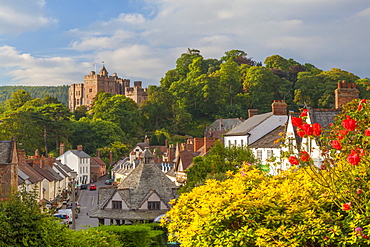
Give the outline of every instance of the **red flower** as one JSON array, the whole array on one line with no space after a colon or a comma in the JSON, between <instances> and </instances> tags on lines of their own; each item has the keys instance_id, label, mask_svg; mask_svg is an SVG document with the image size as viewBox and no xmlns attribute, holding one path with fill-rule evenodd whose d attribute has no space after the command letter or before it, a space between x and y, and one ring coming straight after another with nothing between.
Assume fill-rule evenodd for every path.
<instances>
[{"instance_id":1,"label":"red flower","mask_svg":"<svg viewBox=\"0 0 370 247\"><path fill-rule=\"evenodd\" d=\"M294 156L290 156L289 159L289 163L292 165L298 165L299 164L299 160Z\"/></svg>"},{"instance_id":2,"label":"red flower","mask_svg":"<svg viewBox=\"0 0 370 247\"><path fill-rule=\"evenodd\" d=\"M361 194L362 192L362 190L361 189L357 189L357 194Z\"/></svg>"},{"instance_id":3,"label":"red flower","mask_svg":"<svg viewBox=\"0 0 370 247\"><path fill-rule=\"evenodd\" d=\"M341 150L342 148L340 141L336 140L333 140L331 143L331 144L334 149Z\"/></svg>"},{"instance_id":4,"label":"red flower","mask_svg":"<svg viewBox=\"0 0 370 247\"><path fill-rule=\"evenodd\" d=\"M369 239L369 237L368 236L363 234L362 236L367 239Z\"/></svg>"},{"instance_id":5,"label":"red flower","mask_svg":"<svg viewBox=\"0 0 370 247\"><path fill-rule=\"evenodd\" d=\"M311 125L309 124L303 124L302 127L303 132L304 130L305 135L313 135L313 129Z\"/></svg>"},{"instance_id":6,"label":"red flower","mask_svg":"<svg viewBox=\"0 0 370 247\"><path fill-rule=\"evenodd\" d=\"M304 137L305 133L302 129L297 129L297 133L299 137L300 136L302 139Z\"/></svg>"},{"instance_id":7,"label":"red flower","mask_svg":"<svg viewBox=\"0 0 370 247\"><path fill-rule=\"evenodd\" d=\"M350 210L351 206L351 202L347 203L344 203L343 205L343 209L342 207L343 211L345 211Z\"/></svg>"},{"instance_id":8,"label":"red flower","mask_svg":"<svg viewBox=\"0 0 370 247\"><path fill-rule=\"evenodd\" d=\"M364 149L360 148L356 148L356 152L360 155L358 156L364 156L365 154L365 153Z\"/></svg>"},{"instance_id":9,"label":"red flower","mask_svg":"<svg viewBox=\"0 0 370 247\"><path fill-rule=\"evenodd\" d=\"M366 99L362 99L359 103L357 111L360 111L362 108L362 104L365 103L366 103Z\"/></svg>"},{"instance_id":10,"label":"red flower","mask_svg":"<svg viewBox=\"0 0 370 247\"><path fill-rule=\"evenodd\" d=\"M370 128L369 128L367 129L366 129L364 133L365 133L365 136L370 136Z\"/></svg>"},{"instance_id":11,"label":"red flower","mask_svg":"<svg viewBox=\"0 0 370 247\"><path fill-rule=\"evenodd\" d=\"M301 127L303 123L302 119L297 117L292 117L292 125L296 127Z\"/></svg>"},{"instance_id":12,"label":"red flower","mask_svg":"<svg viewBox=\"0 0 370 247\"><path fill-rule=\"evenodd\" d=\"M305 162L310 160L310 156L306 151L302 151L301 154L300 159L301 157L301 160Z\"/></svg>"},{"instance_id":13,"label":"red flower","mask_svg":"<svg viewBox=\"0 0 370 247\"><path fill-rule=\"evenodd\" d=\"M322 135L321 134L321 125L317 123L315 123L312 125L313 131L313 135L318 136Z\"/></svg>"},{"instance_id":14,"label":"red flower","mask_svg":"<svg viewBox=\"0 0 370 247\"><path fill-rule=\"evenodd\" d=\"M300 115L300 117L306 117L308 114L307 115L308 109L304 109Z\"/></svg>"},{"instance_id":15,"label":"red flower","mask_svg":"<svg viewBox=\"0 0 370 247\"><path fill-rule=\"evenodd\" d=\"M342 121L342 126L346 129L350 131L356 130L355 129L357 126L357 124L355 120L350 118L351 117L347 115L345 120Z\"/></svg>"},{"instance_id":16,"label":"red flower","mask_svg":"<svg viewBox=\"0 0 370 247\"><path fill-rule=\"evenodd\" d=\"M358 165L358 164L360 161L360 156L355 152L357 151L352 150L350 155L348 155L347 160L347 161L353 165Z\"/></svg>"}]
</instances>

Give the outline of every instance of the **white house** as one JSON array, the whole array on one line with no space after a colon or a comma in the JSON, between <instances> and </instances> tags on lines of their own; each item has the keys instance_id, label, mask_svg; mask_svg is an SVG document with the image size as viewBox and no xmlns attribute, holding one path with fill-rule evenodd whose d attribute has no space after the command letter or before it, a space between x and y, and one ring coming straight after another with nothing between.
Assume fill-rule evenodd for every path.
<instances>
[{"instance_id":1,"label":"white house","mask_svg":"<svg viewBox=\"0 0 370 247\"><path fill-rule=\"evenodd\" d=\"M82 145L78 145L77 150L69 150L64 153L58 157L57 158L61 163L66 165L72 169L73 170L77 172L77 183L78 185L91 183L90 182L90 159L91 157L82 150Z\"/></svg>"}]
</instances>

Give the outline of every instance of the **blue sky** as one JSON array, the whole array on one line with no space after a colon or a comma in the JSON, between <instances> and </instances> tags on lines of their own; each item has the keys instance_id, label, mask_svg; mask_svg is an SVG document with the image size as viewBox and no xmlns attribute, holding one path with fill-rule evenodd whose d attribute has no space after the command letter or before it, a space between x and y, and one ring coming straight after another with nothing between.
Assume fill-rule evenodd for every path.
<instances>
[{"instance_id":1,"label":"blue sky","mask_svg":"<svg viewBox=\"0 0 370 247\"><path fill-rule=\"evenodd\" d=\"M361 78L370 77L370 0L181 0L30 0L0 0L0 85L46 85L57 86L83 82L83 76L96 69L100 70L103 60L109 74L117 73L120 78L143 81L143 86L156 85L169 69L173 69L177 58L189 48L199 50L204 58L221 58L225 51L236 49L244 51L255 60L263 62L266 57L277 54L287 58L292 58L301 63L310 63L323 70L338 68L353 73Z\"/></svg>"}]
</instances>

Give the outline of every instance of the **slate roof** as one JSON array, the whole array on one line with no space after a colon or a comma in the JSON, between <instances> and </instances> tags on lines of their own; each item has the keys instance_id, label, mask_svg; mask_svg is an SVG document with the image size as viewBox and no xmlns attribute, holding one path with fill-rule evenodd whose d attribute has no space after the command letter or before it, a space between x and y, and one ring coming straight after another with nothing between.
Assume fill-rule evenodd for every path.
<instances>
[{"instance_id":1,"label":"slate roof","mask_svg":"<svg viewBox=\"0 0 370 247\"><path fill-rule=\"evenodd\" d=\"M165 213L168 210L138 210L151 194L156 193L167 206L169 208L169 201L177 197L176 189L178 188L158 167L154 162L154 157L147 147L142 156L141 162L117 187L99 188L99 199L97 208L93 209L88 215L92 218L126 219L142 219L153 220L158 216ZM130 210L105 209L105 208L108 203L117 192L125 203L126 203Z\"/></svg>"},{"instance_id":2,"label":"slate roof","mask_svg":"<svg viewBox=\"0 0 370 247\"><path fill-rule=\"evenodd\" d=\"M89 158L92 157L84 152L85 151L80 150L68 150L70 151L77 156L81 158Z\"/></svg>"},{"instance_id":3,"label":"slate roof","mask_svg":"<svg viewBox=\"0 0 370 247\"><path fill-rule=\"evenodd\" d=\"M34 165L33 169L48 180L49 182L54 181L55 181L55 177L51 174L37 165Z\"/></svg>"},{"instance_id":4,"label":"slate roof","mask_svg":"<svg viewBox=\"0 0 370 247\"><path fill-rule=\"evenodd\" d=\"M340 110L336 109L312 109L314 110L309 110L309 114L311 119L312 119L312 123L316 123L316 122L320 124L322 128L328 128L330 123L334 123L336 117L340 112Z\"/></svg>"},{"instance_id":5,"label":"slate roof","mask_svg":"<svg viewBox=\"0 0 370 247\"><path fill-rule=\"evenodd\" d=\"M35 184L44 179L46 179L30 166L30 165L23 163L19 163L18 168L28 176L29 176L29 181Z\"/></svg>"},{"instance_id":6,"label":"slate roof","mask_svg":"<svg viewBox=\"0 0 370 247\"><path fill-rule=\"evenodd\" d=\"M46 167L45 165L45 170L51 174L57 182L58 181L59 181L63 180L63 177L58 174L59 173L55 171L52 167L47 165Z\"/></svg>"},{"instance_id":7,"label":"slate roof","mask_svg":"<svg viewBox=\"0 0 370 247\"><path fill-rule=\"evenodd\" d=\"M259 125L267 119L274 115L272 114L274 113L270 112L268 113L267 113L255 115L249 118L243 122L238 125L234 128L225 134L223 135L228 136L232 136L245 135L247 134L257 126Z\"/></svg>"},{"instance_id":8,"label":"slate roof","mask_svg":"<svg viewBox=\"0 0 370 247\"><path fill-rule=\"evenodd\" d=\"M0 164L7 164L11 163L11 156L12 158L11 152L12 146L11 141L0 141Z\"/></svg>"},{"instance_id":9,"label":"slate roof","mask_svg":"<svg viewBox=\"0 0 370 247\"><path fill-rule=\"evenodd\" d=\"M238 118L233 118L229 119L218 119L216 120L210 125L206 128L206 131L211 131L226 130L230 130L234 128L236 126L242 123L243 121ZM221 126L221 130L220 128Z\"/></svg>"},{"instance_id":10,"label":"slate roof","mask_svg":"<svg viewBox=\"0 0 370 247\"><path fill-rule=\"evenodd\" d=\"M259 139L250 145L249 146L249 147L254 148L280 148L280 145L283 143L280 141L275 143L276 140L282 137L282 136L279 135L279 133L283 132L284 134L286 126L280 126L268 133L264 136Z\"/></svg>"},{"instance_id":11,"label":"slate roof","mask_svg":"<svg viewBox=\"0 0 370 247\"><path fill-rule=\"evenodd\" d=\"M29 179L29 176L23 172L23 171L18 168L18 185L20 185L24 183L25 181Z\"/></svg>"}]
</instances>

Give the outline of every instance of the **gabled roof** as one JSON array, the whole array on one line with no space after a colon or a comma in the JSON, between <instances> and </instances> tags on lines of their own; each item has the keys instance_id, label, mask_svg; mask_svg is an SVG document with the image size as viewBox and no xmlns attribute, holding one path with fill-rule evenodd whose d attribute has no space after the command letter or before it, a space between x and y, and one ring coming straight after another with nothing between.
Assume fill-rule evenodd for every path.
<instances>
[{"instance_id":1,"label":"gabled roof","mask_svg":"<svg viewBox=\"0 0 370 247\"><path fill-rule=\"evenodd\" d=\"M22 171L28 176L29 176L29 181L35 184L41 181L45 178L33 169L30 165L23 163L19 163L18 168Z\"/></svg>"},{"instance_id":2,"label":"gabled roof","mask_svg":"<svg viewBox=\"0 0 370 247\"><path fill-rule=\"evenodd\" d=\"M80 158L90 158L92 157L84 152L85 151L80 150L68 150Z\"/></svg>"},{"instance_id":3,"label":"gabled roof","mask_svg":"<svg viewBox=\"0 0 370 247\"><path fill-rule=\"evenodd\" d=\"M249 147L254 148L279 148L282 143L281 141L276 142L276 140L280 139L282 137L278 134L285 131L286 126L279 126L264 136L253 143L249 145Z\"/></svg>"},{"instance_id":4,"label":"gabled roof","mask_svg":"<svg viewBox=\"0 0 370 247\"><path fill-rule=\"evenodd\" d=\"M90 162L90 166L94 166L98 167L101 166L105 166L106 164L105 162L98 157L91 157Z\"/></svg>"},{"instance_id":5,"label":"gabled roof","mask_svg":"<svg viewBox=\"0 0 370 247\"><path fill-rule=\"evenodd\" d=\"M65 177L68 177L67 171L62 168L62 166L63 164L58 160L54 162L54 166L52 167L54 167L58 170L57 172L58 174L62 174L64 178ZM65 166L69 168L70 171L71 169L67 166Z\"/></svg>"},{"instance_id":6,"label":"gabled roof","mask_svg":"<svg viewBox=\"0 0 370 247\"><path fill-rule=\"evenodd\" d=\"M48 172L37 165L34 165L33 169L48 180L49 182L54 181L56 180L54 176Z\"/></svg>"},{"instance_id":7,"label":"gabled roof","mask_svg":"<svg viewBox=\"0 0 370 247\"><path fill-rule=\"evenodd\" d=\"M232 129L243 122L243 121L238 118L232 118L228 119L218 119L216 120L210 125L206 128L206 131L226 130L230 130Z\"/></svg>"},{"instance_id":8,"label":"gabled roof","mask_svg":"<svg viewBox=\"0 0 370 247\"><path fill-rule=\"evenodd\" d=\"M201 154L201 152L196 152L185 150L181 151L180 152L180 160L182 164L183 170L186 170L192 163L193 159ZM175 170L177 170L178 169L177 164L180 162L177 162L176 165Z\"/></svg>"},{"instance_id":9,"label":"gabled roof","mask_svg":"<svg viewBox=\"0 0 370 247\"><path fill-rule=\"evenodd\" d=\"M56 181L60 181L63 180L63 177L59 175L59 173L54 170L51 166L47 165L46 167L45 165L45 170L51 174L55 179Z\"/></svg>"},{"instance_id":10,"label":"gabled roof","mask_svg":"<svg viewBox=\"0 0 370 247\"><path fill-rule=\"evenodd\" d=\"M249 118L225 134L225 136L231 136L246 135L257 126L261 124L261 123L265 121L272 116L274 116L271 111L270 113L258 114L260 115L255 115Z\"/></svg>"},{"instance_id":11,"label":"gabled roof","mask_svg":"<svg viewBox=\"0 0 370 247\"><path fill-rule=\"evenodd\" d=\"M27 180L29 180L29 176L23 172L23 171L18 168L18 185L24 184L23 183Z\"/></svg>"},{"instance_id":12,"label":"gabled roof","mask_svg":"<svg viewBox=\"0 0 370 247\"><path fill-rule=\"evenodd\" d=\"M334 123L336 117L340 112L340 110L336 109L310 109L308 113L313 124L314 123L319 123L323 129L329 127L329 124Z\"/></svg>"},{"instance_id":13,"label":"gabled roof","mask_svg":"<svg viewBox=\"0 0 370 247\"><path fill-rule=\"evenodd\" d=\"M130 200L128 203L126 200L127 205L132 209L138 209L144 201L145 197L150 190L155 190L159 197L168 204L168 202L176 197L173 190L177 188L177 186L160 170L156 164L152 163L147 164L141 163L118 185L118 189L129 189L129 194Z\"/></svg>"}]
</instances>

